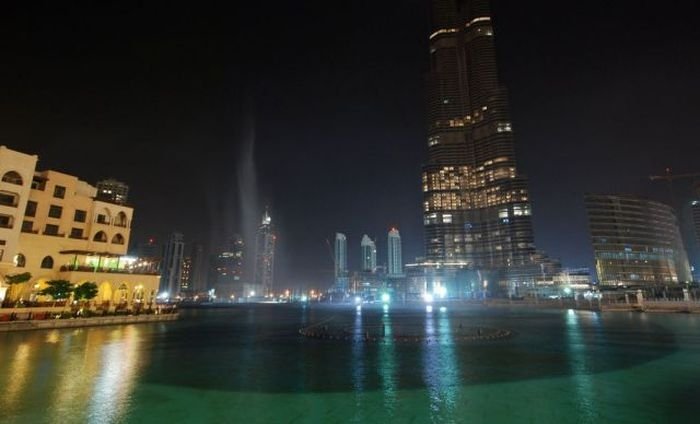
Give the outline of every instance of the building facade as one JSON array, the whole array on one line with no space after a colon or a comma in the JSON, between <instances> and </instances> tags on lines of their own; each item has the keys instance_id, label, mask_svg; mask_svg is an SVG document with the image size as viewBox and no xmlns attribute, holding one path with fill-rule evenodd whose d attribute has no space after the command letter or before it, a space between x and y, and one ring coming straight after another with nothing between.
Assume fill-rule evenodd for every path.
<instances>
[{"instance_id":1,"label":"building facade","mask_svg":"<svg viewBox=\"0 0 700 424\"><path fill-rule=\"evenodd\" d=\"M165 298L173 299L178 296L182 290L182 276L184 257L184 250L185 246L184 239L184 235L178 232L174 232L170 236L168 240L163 247L161 270L160 295Z\"/></svg>"},{"instance_id":2,"label":"building facade","mask_svg":"<svg viewBox=\"0 0 700 424\"><path fill-rule=\"evenodd\" d=\"M180 288L180 293L188 293L191 291L192 283L192 272L193 268L192 263L192 256L184 256L183 258L181 275Z\"/></svg>"},{"instance_id":3,"label":"building facade","mask_svg":"<svg viewBox=\"0 0 700 424\"><path fill-rule=\"evenodd\" d=\"M694 230L697 242L700 244L700 183L697 183L695 187L695 199L691 203L692 217Z\"/></svg>"},{"instance_id":4,"label":"building facade","mask_svg":"<svg viewBox=\"0 0 700 424\"><path fill-rule=\"evenodd\" d=\"M345 292L349 289L349 277L347 263L347 237L342 233L336 233L335 237L334 252L334 272L335 280L333 290Z\"/></svg>"},{"instance_id":5,"label":"building facade","mask_svg":"<svg viewBox=\"0 0 700 424\"><path fill-rule=\"evenodd\" d=\"M158 276L153 273L135 271L131 267L131 261L125 257L130 237L133 208L124 205L97 199L95 187L73 176L56 171L36 171L37 156L29 155L0 146L0 251L0 274L4 276L28 272L32 277L30 281L12 289L11 301L41 301L43 297L36 295L51 280L67 280L76 285L85 282L95 282L99 291L95 302L103 307L112 308L153 302L158 288Z\"/></svg>"},{"instance_id":6,"label":"building facade","mask_svg":"<svg viewBox=\"0 0 700 424\"><path fill-rule=\"evenodd\" d=\"M388 234L388 264L387 273L389 277L399 277L403 275L402 249L400 233L396 228L392 228Z\"/></svg>"},{"instance_id":7,"label":"building facade","mask_svg":"<svg viewBox=\"0 0 700 424\"><path fill-rule=\"evenodd\" d=\"M246 296L243 278L245 244L242 237L238 234L234 234L228 238L214 259L214 265L213 269L215 282L214 287L217 298L222 299L240 298Z\"/></svg>"},{"instance_id":8,"label":"building facade","mask_svg":"<svg viewBox=\"0 0 700 424\"><path fill-rule=\"evenodd\" d=\"M533 283L538 276L540 256L536 254L531 216L531 208L527 179L518 171L515 153L515 141L507 91L499 81L489 0L432 0L432 28L429 36L430 68L427 77L427 130L428 162L423 166L422 180L426 263L471 268L480 272L483 282L516 288L522 283Z\"/></svg>"},{"instance_id":9,"label":"building facade","mask_svg":"<svg viewBox=\"0 0 700 424\"><path fill-rule=\"evenodd\" d=\"M693 232L695 237L695 249L689 249L689 255L694 252L694 256L691 260L691 265L694 266L693 273L694 273L693 277L694 281L700 281L700 182L697 182L694 187L694 198L691 202L690 207L690 211L692 219Z\"/></svg>"},{"instance_id":10,"label":"building facade","mask_svg":"<svg viewBox=\"0 0 700 424\"><path fill-rule=\"evenodd\" d=\"M190 255L191 259L190 286L190 290L195 294L207 292L208 286L208 268L207 253L203 245L195 242L191 247Z\"/></svg>"},{"instance_id":11,"label":"building facade","mask_svg":"<svg viewBox=\"0 0 700 424\"><path fill-rule=\"evenodd\" d=\"M97 182L96 186L97 190L96 199L102 200L117 204L126 204L128 200L129 187L125 183L112 179L105 179Z\"/></svg>"},{"instance_id":12,"label":"building facade","mask_svg":"<svg viewBox=\"0 0 700 424\"><path fill-rule=\"evenodd\" d=\"M264 296L272 296L274 287L274 264L276 237L271 218L267 210L263 215L262 220L257 232L256 239L256 256L254 282L257 291Z\"/></svg>"},{"instance_id":13,"label":"building facade","mask_svg":"<svg viewBox=\"0 0 700 424\"><path fill-rule=\"evenodd\" d=\"M586 194L585 199L597 273L600 284L607 286L631 286L675 284L691 280L688 259L682 240L676 216L672 208L662 203L626 195Z\"/></svg>"},{"instance_id":14,"label":"building facade","mask_svg":"<svg viewBox=\"0 0 700 424\"><path fill-rule=\"evenodd\" d=\"M366 234L362 236L361 245L361 272L368 272L372 273L376 271L377 265L377 251L375 242Z\"/></svg>"}]
</instances>

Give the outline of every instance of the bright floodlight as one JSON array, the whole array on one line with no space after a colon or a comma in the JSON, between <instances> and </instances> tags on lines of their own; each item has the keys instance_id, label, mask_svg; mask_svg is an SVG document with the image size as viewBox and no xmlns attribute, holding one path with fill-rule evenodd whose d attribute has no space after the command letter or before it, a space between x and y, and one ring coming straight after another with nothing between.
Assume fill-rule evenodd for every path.
<instances>
[{"instance_id":1,"label":"bright floodlight","mask_svg":"<svg viewBox=\"0 0 700 424\"><path fill-rule=\"evenodd\" d=\"M362 306L358 304L356 307L356 309L357 313L361 313L362 307Z\"/></svg>"},{"instance_id":2,"label":"bright floodlight","mask_svg":"<svg viewBox=\"0 0 700 424\"><path fill-rule=\"evenodd\" d=\"M308 299L306 295L302 295L304 296L301 296L301 300L302 302L306 302Z\"/></svg>"},{"instance_id":3,"label":"bright floodlight","mask_svg":"<svg viewBox=\"0 0 700 424\"><path fill-rule=\"evenodd\" d=\"M434 299L432 294L428 293L425 293L424 296L423 296L426 303L432 303Z\"/></svg>"},{"instance_id":4,"label":"bright floodlight","mask_svg":"<svg viewBox=\"0 0 700 424\"><path fill-rule=\"evenodd\" d=\"M360 296L356 296L355 298L355 302L356 304L360 304L362 302L362 298Z\"/></svg>"},{"instance_id":5,"label":"bright floodlight","mask_svg":"<svg viewBox=\"0 0 700 424\"><path fill-rule=\"evenodd\" d=\"M444 306L441 306L443 307L439 307L441 308L439 309L441 313L445 313L447 310L448 309Z\"/></svg>"},{"instance_id":6,"label":"bright floodlight","mask_svg":"<svg viewBox=\"0 0 700 424\"><path fill-rule=\"evenodd\" d=\"M255 296L255 291L250 291L249 295L252 297L253 296Z\"/></svg>"},{"instance_id":7,"label":"bright floodlight","mask_svg":"<svg viewBox=\"0 0 700 424\"><path fill-rule=\"evenodd\" d=\"M440 298L444 298L446 297L447 291L446 287L442 286L437 286L434 290L434 294L438 295Z\"/></svg>"},{"instance_id":8,"label":"bright floodlight","mask_svg":"<svg viewBox=\"0 0 700 424\"><path fill-rule=\"evenodd\" d=\"M571 294L572 290L570 287L565 287L564 289L564 293L568 295L569 294Z\"/></svg>"},{"instance_id":9,"label":"bright floodlight","mask_svg":"<svg viewBox=\"0 0 700 424\"><path fill-rule=\"evenodd\" d=\"M427 305L426 308L426 312L431 313L432 313L433 309L432 305Z\"/></svg>"},{"instance_id":10,"label":"bright floodlight","mask_svg":"<svg viewBox=\"0 0 700 424\"><path fill-rule=\"evenodd\" d=\"M381 297L383 303L389 303L390 299L390 295L387 293L383 293Z\"/></svg>"}]
</instances>

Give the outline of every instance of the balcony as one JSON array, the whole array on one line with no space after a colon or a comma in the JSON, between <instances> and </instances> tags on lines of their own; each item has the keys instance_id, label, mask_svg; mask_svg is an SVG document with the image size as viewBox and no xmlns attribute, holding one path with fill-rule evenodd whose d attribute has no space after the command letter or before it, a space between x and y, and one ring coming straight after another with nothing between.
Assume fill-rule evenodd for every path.
<instances>
[{"instance_id":1,"label":"balcony","mask_svg":"<svg viewBox=\"0 0 700 424\"><path fill-rule=\"evenodd\" d=\"M80 265L62 265L59 270L61 272L77 272L98 273L121 274L144 275L159 275L159 272L142 272L124 269L118 269L102 267L96 267Z\"/></svg>"}]
</instances>

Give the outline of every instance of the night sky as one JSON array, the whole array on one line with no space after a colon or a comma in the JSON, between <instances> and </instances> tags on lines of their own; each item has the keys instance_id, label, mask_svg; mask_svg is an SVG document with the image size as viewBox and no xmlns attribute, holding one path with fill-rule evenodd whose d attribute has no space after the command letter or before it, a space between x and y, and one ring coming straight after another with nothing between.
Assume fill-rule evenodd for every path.
<instances>
[{"instance_id":1,"label":"night sky","mask_svg":"<svg viewBox=\"0 0 700 424\"><path fill-rule=\"evenodd\" d=\"M333 266L326 243L338 230L348 234L350 268L358 267L362 233L378 238L379 263L386 262L386 231L393 225L401 230L406 261L422 254L420 167L425 157L423 79L427 66L428 1L355 1L347 2L194 2L178 7L175 2L30 2L4 7L0 23L2 55L0 70L0 144L40 156L39 169L57 169L92 183L111 176L129 184L135 213L133 242L154 234L161 241L172 229L183 232L187 240L217 245L229 232L250 233L244 224L269 204L278 233L277 280L280 285L329 285ZM692 1L591 1L583 2L495 0L493 9L502 81L509 87L521 170L530 177L537 245L568 266L590 266L592 261L582 196L585 191L635 193L668 200L664 183L650 183L646 177L669 166L678 172L700 171L700 28L696 20L700 8ZM245 159L253 141L255 162Z\"/></svg>"}]
</instances>

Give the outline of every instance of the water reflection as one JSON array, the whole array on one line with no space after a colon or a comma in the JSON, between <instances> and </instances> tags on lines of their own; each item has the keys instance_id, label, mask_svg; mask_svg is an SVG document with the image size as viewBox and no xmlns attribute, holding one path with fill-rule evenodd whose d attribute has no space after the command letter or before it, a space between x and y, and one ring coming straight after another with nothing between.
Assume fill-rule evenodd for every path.
<instances>
[{"instance_id":1,"label":"water reflection","mask_svg":"<svg viewBox=\"0 0 700 424\"><path fill-rule=\"evenodd\" d=\"M139 330L136 326L125 326L109 331L105 329L90 329L39 331L8 336L8 338L22 338L15 350L10 352L9 361L0 364L0 381L6 381L0 401L1 421L12 421L17 417L45 416L39 421L60 423L71 422L113 422L123 420L133 392L136 378L145 359L141 357ZM22 422L34 421L26 418Z\"/></svg>"},{"instance_id":2,"label":"water reflection","mask_svg":"<svg viewBox=\"0 0 700 424\"><path fill-rule=\"evenodd\" d=\"M136 376L142 364L140 356L141 349L140 345L139 330L137 326L129 326L114 330L110 335L111 341L105 344L100 343L102 347L100 354L100 366L97 373L88 409L90 422L115 422L124 416L130 403ZM89 339L87 344L91 344Z\"/></svg>"},{"instance_id":3,"label":"water reflection","mask_svg":"<svg viewBox=\"0 0 700 424\"><path fill-rule=\"evenodd\" d=\"M455 410L459 388L459 371L448 313L441 312L437 318L432 312L426 312L425 323L425 332L427 340L423 349L423 360L424 382L428 390L429 401L432 419L440 421L452 417ZM437 319L437 329L434 326Z\"/></svg>"},{"instance_id":4,"label":"water reflection","mask_svg":"<svg viewBox=\"0 0 700 424\"><path fill-rule=\"evenodd\" d=\"M4 392L0 399L1 410L4 411L12 410L17 403L19 397L25 389L29 380L31 379L31 371L33 371L33 365L31 361L32 351L32 347L29 343L25 342L18 345L16 351L10 356L9 379L5 379Z\"/></svg>"},{"instance_id":5,"label":"water reflection","mask_svg":"<svg viewBox=\"0 0 700 424\"><path fill-rule=\"evenodd\" d=\"M355 402L355 407L354 422L364 422L363 409L363 404L365 393L364 389L366 376L365 351L365 333L363 328L362 311L357 309L355 317L353 328L352 359L352 380Z\"/></svg>"},{"instance_id":6,"label":"water reflection","mask_svg":"<svg viewBox=\"0 0 700 424\"><path fill-rule=\"evenodd\" d=\"M389 416L393 416L394 414L397 401L397 396L396 392L397 388L397 366L391 317L388 308L385 308L382 318L383 334L384 338L379 348L379 372L382 386L384 407Z\"/></svg>"},{"instance_id":7,"label":"water reflection","mask_svg":"<svg viewBox=\"0 0 700 424\"><path fill-rule=\"evenodd\" d=\"M568 339L567 347L569 355L569 361L571 368L574 393L579 415L584 422L595 422L595 407L592 399L593 391L593 386L592 377L589 371L589 366L587 356L587 344L581 326L579 313L571 309L567 311L566 322L567 337ZM600 325L598 316L594 313L586 313L592 323L598 326Z\"/></svg>"}]
</instances>

